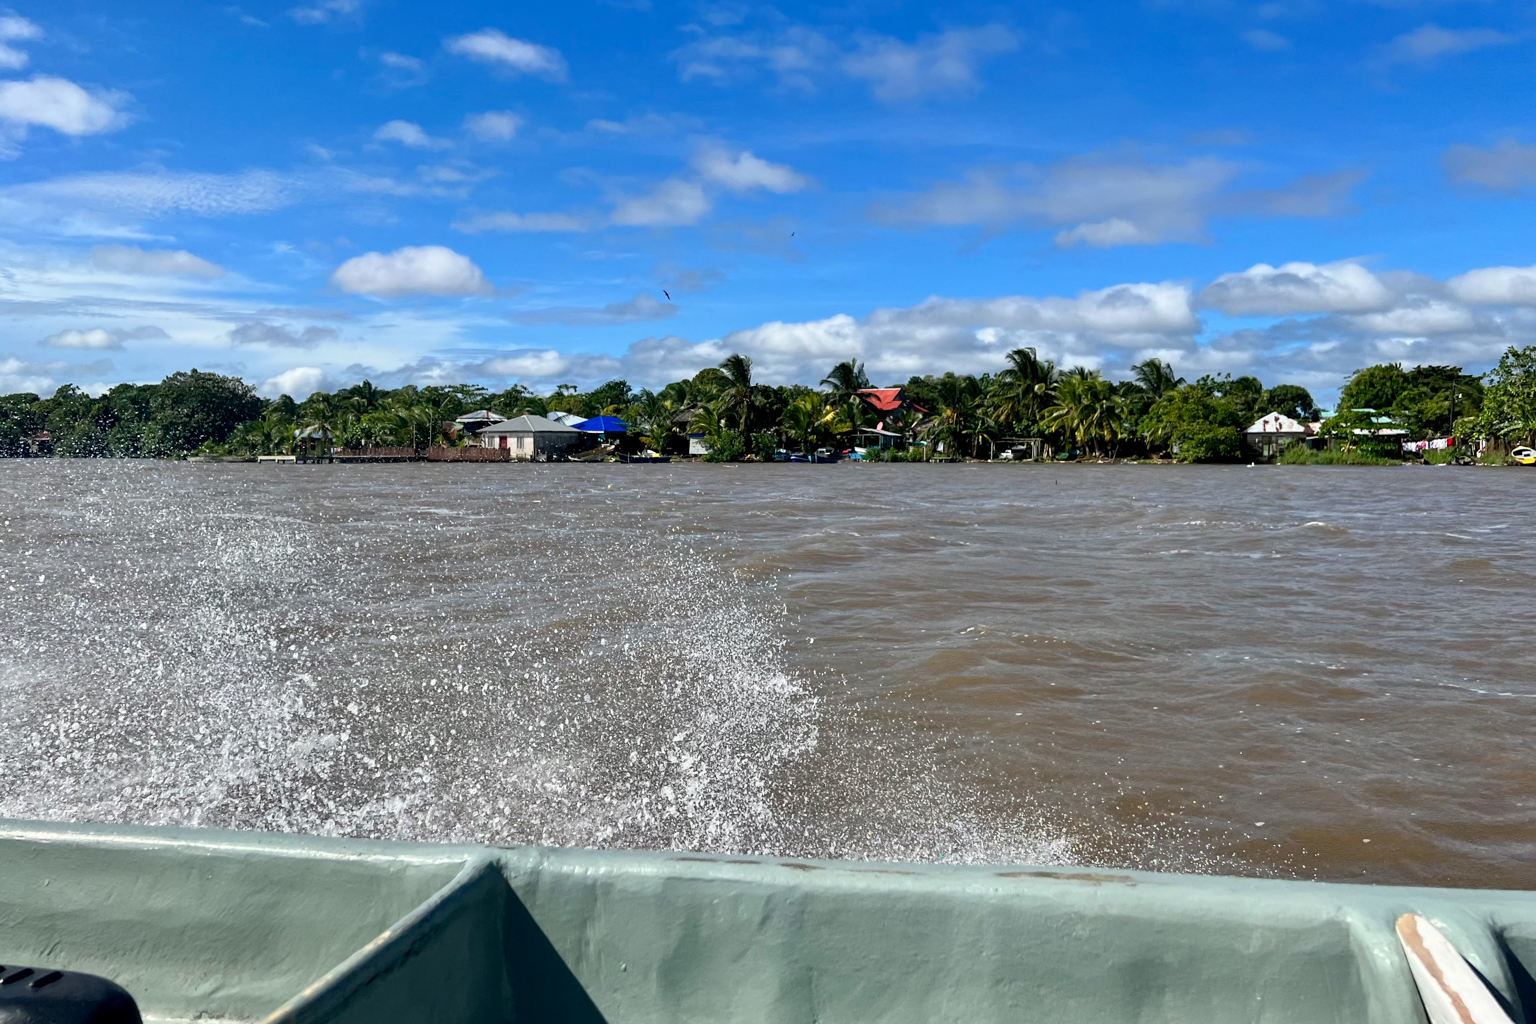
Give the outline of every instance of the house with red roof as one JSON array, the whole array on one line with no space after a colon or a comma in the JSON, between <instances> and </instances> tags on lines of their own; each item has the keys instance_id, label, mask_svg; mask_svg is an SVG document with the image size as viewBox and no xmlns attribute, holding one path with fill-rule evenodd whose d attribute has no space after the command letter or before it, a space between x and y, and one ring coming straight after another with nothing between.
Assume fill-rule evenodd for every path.
<instances>
[{"instance_id":1,"label":"house with red roof","mask_svg":"<svg viewBox=\"0 0 1536 1024\"><path fill-rule=\"evenodd\" d=\"M902 387L860 389L857 393L867 404L881 416L881 421L876 426L884 430L891 425L926 415L927 410L911 401L906 395Z\"/></svg>"}]
</instances>

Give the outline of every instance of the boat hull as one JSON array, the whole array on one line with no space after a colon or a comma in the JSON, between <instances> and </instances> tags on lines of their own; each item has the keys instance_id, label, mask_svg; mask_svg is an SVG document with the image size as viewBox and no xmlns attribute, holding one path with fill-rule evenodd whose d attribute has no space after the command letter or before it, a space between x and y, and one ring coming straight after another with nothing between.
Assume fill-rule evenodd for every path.
<instances>
[{"instance_id":1,"label":"boat hull","mask_svg":"<svg viewBox=\"0 0 1536 1024\"><path fill-rule=\"evenodd\" d=\"M1034 1021L1056 1024L1230 1024L1234 1022L1395 1024L1424 1018L1393 923L1406 910L1426 915L1523 1019L1536 962L1536 893L1364 886L1102 870L876 864L751 856L390 843L239 832L7 822L0 828L0 961L79 970L111 977L136 996L148 1019L222 1018L279 1022L485 1021L676 1022L837 1022Z\"/></svg>"}]
</instances>

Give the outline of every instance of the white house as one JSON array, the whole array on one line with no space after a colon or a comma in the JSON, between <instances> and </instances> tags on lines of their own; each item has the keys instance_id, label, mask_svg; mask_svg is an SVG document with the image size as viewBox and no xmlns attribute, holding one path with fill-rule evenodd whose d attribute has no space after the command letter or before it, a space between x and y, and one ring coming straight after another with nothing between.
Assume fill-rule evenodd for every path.
<instances>
[{"instance_id":1,"label":"white house","mask_svg":"<svg viewBox=\"0 0 1536 1024\"><path fill-rule=\"evenodd\" d=\"M523 415L493 424L481 430L477 436L482 447L509 449L513 460L541 460L563 452L580 442L583 434L569 426L538 415Z\"/></svg>"},{"instance_id":2,"label":"white house","mask_svg":"<svg viewBox=\"0 0 1536 1024\"><path fill-rule=\"evenodd\" d=\"M1270 457L1278 453L1286 444L1303 439L1315 433L1312 427L1277 412L1270 412L1244 430L1244 441L1250 449L1265 457Z\"/></svg>"}]
</instances>

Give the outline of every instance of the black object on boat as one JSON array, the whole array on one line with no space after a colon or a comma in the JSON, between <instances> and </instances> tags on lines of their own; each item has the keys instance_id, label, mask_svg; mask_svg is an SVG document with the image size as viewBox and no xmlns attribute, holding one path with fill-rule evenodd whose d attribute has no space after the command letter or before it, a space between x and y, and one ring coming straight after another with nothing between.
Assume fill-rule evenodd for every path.
<instances>
[{"instance_id":1,"label":"black object on boat","mask_svg":"<svg viewBox=\"0 0 1536 1024\"><path fill-rule=\"evenodd\" d=\"M0 1024L142 1024L139 1010L133 997L122 987L105 978L86 973L3 964L0 968Z\"/></svg>"}]
</instances>

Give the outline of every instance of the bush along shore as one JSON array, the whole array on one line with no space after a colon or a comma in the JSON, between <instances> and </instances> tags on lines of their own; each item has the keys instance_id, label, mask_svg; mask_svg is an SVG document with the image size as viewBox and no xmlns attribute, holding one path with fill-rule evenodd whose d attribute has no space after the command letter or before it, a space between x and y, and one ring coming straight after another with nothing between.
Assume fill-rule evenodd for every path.
<instances>
[{"instance_id":1,"label":"bush along shore","mask_svg":"<svg viewBox=\"0 0 1536 1024\"><path fill-rule=\"evenodd\" d=\"M471 384L380 389L367 380L333 392L265 400L241 379L195 370L174 373L158 384L122 384L96 397L68 384L46 399L26 392L0 397L0 456L180 458L195 455L243 457L290 454L303 436L320 436L336 448L407 450L475 444L472 430L454 421L480 409L505 417L557 414L619 417L627 427L615 450L673 455L701 452L709 461L768 461L795 452L859 450L870 461L1042 458L1064 459L1163 458L1191 462L1249 461L1244 429L1271 412L1308 425L1308 440L1281 448L1278 461L1291 464L1361 465L1402 462L1402 440L1456 436L1459 447L1478 439L1494 462L1513 446L1536 443L1536 346L1508 349L1494 369L1478 377L1453 366L1380 364L1356 370L1344 381L1337 411L1325 417L1305 388L1285 383L1269 387L1253 376L1208 375L1189 383L1169 364L1152 358L1133 367L1131 379L1116 382L1077 366L1063 371L1028 348L1014 349L996 374L933 374L875 388L861 363L850 360L834 365L818 386L764 384L755 379L751 359L739 354L654 392L617 379L585 392L566 384L545 395L518 384L499 392ZM1427 461L1449 461L1455 452L1434 452Z\"/></svg>"}]
</instances>

